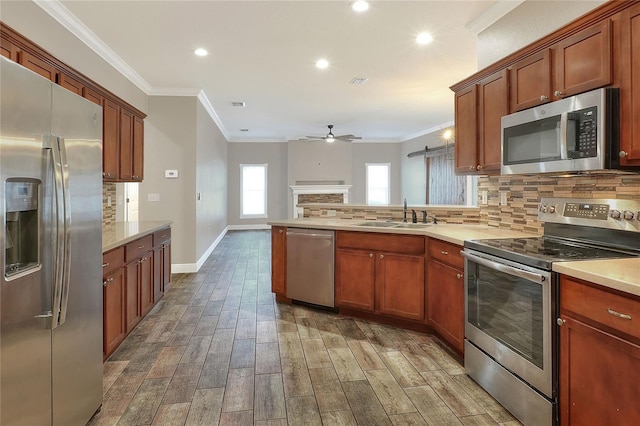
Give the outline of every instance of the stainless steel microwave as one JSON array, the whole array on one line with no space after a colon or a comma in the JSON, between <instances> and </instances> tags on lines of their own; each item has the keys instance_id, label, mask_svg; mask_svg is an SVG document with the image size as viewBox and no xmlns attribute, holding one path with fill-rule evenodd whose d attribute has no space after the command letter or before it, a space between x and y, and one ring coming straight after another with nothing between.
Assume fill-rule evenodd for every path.
<instances>
[{"instance_id":1,"label":"stainless steel microwave","mask_svg":"<svg viewBox=\"0 0 640 426\"><path fill-rule=\"evenodd\" d=\"M502 117L501 122L502 129L501 150L502 159L501 174L526 174L533 173L590 171L620 168L618 155L619 139L619 105L618 88L604 88L563 99Z\"/></svg>"}]
</instances>

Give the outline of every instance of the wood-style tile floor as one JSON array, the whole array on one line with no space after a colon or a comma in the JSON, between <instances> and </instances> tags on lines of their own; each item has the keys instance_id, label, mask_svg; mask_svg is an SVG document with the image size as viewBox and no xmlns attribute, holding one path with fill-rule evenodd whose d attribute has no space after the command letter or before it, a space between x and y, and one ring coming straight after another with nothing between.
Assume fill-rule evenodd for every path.
<instances>
[{"instance_id":1,"label":"wood-style tile floor","mask_svg":"<svg viewBox=\"0 0 640 426\"><path fill-rule=\"evenodd\" d=\"M276 304L270 289L270 233L266 231L236 231L227 233L198 274L174 275L171 289L104 365L104 398L101 412L95 416L90 425L339 425L520 425L513 417L465 374L462 366L444 350L434 337L301 306Z\"/></svg>"}]
</instances>

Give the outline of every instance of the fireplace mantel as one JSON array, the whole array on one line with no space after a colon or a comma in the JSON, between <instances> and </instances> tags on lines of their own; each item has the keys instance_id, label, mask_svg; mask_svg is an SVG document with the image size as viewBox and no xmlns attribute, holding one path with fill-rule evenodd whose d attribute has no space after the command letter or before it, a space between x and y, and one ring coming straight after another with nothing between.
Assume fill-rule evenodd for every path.
<instances>
[{"instance_id":1,"label":"fireplace mantel","mask_svg":"<svg viewBox=\"0 0 640 426\"><path fill-rule=\"evenodd\" d=\"M344 203L349 203L349 191L352 185L317 184L319 185L291 185L290 188L292 190L293 202L293 218L299 218L299 213L297 205L298 203L299 195L304 194L342 194Z\"/></svg>"}]
</instances>

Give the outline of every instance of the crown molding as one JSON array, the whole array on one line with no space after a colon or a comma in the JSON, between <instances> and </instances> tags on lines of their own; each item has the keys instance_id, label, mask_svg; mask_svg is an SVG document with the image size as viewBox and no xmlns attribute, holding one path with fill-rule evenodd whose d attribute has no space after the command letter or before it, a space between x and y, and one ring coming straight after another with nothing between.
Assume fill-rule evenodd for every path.
<instances>
[{"instance_id":1,"label":"crown molding","mask_svg":"<svg viewBox=\"0 0 640 426\"><path fill-rule=\"evenodd\" d=\"M151 85L147 82L94 33L74 15L61 3L57 0L33 0L35 4L41 8L70 32L135 85L148 95L152 90Z\"/></svg>"},{"instance_id":2,"label":"crown molding","mask_svg":"<svg viewBox=\"0 0 640 426\"><path fill-rule=\"evenodd\" d=\"M466 25L465 28L477 35L478 34L486 29L514 9L524 2L524 0L501 0Z\"/></svg>"},{"instance_id":3,"label":"crown molding","mask_svg":"<svg viewBox=\"0 0 640 426\"><path fill-rule=\"evenodd\" d=\"M200 90L198 94L197 93L197 98L201 103L221 132L227 141L230 141L230 137L226 129L223 124L203 90Z\"/></svg>"},{"instance_id":4,"label":"crown molding","mask_svg":"<svg viewBox=\"0 0 640 426\"><path fill-rule=\"evenodd\" d=\"M188 88L153 87L148 95L151 96L190 96L194 97L198 96L202 89Z\"/></svg>"},{"instance_id":5,"label":"crown molding","mask_svg":"<svg viewBox=\"0 0 640 426\"><path fill-rule=\"evenodd\" d=\"M444 130L445 128L454 126L454 121L450 121L450 122L443 123L439 125L414 134L408 136L401 141L405 142L425 135Z\"/></svg>"}]
</instances>

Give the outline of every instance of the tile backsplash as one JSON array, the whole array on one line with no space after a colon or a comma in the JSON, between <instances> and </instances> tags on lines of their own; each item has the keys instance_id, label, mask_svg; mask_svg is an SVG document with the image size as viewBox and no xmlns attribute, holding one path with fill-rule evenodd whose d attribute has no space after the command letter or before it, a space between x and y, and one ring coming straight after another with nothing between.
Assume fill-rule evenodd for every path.
<instances>
[{"instance_id":1,"label":"tile backsplash","mask_svg":"<svg viewBox=\"0 0 640 426\"><path fill-rule=\"evenodd\" d=\"M478 204L480 208L481 222L496 227L542 233L542 223L537 221L537 207L541 198L550 197L600 199L629 199L640 200L640 174L616 175L609 174L562 177L542 174L538 175L483 176L478 178ZM507 203L504 207L500 205L501 192L506 192ZM487 191L487 205L480 204L481 195L483 191Z\"/></svg>"},{"instance_id":2,"label":"tile backsplash","mask_svg":"<svg viewBox=\"0 0 640 426\"><path fill-rule=\"evenodd\" d=\"M108 229L114 225L116 220L116 183L103 183L102 188L102 204L103 216L102 220L103 230ZM111 197L111 206L109 206L108 197Z\"/></svg>"}]
</instances>

